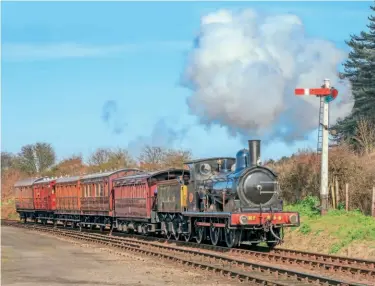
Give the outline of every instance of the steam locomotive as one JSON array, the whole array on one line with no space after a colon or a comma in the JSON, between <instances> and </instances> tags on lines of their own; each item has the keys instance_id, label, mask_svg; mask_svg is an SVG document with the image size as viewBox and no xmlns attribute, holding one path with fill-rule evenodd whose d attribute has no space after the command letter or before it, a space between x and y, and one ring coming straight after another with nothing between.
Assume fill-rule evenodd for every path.
<instances>
[{"instance_id":1,"label":"steam locomotive","mask_svg":"<svg viewBox=\"0 0 375 286\"><path fill-rule=\"evenodd\" d=\"M147 235L160 235L177 240L183 239L187 241L194 240L198 243L224 244L228 247L235 247L241 244L250 244L255 245L265 241L271 249L283 240L283 227L299 226L299 214L295 212L284 212L277 177L274 171L260 164L260 140L249 140L249 150L243 149L237 153L236 158L228 157L221 157L202 159L186 162L184 169L171 169L148 172L136 169L124 169L95 174L58 178L37 178L24 180L16 183L16 207L21 219L25 221L62 223L66 227L92 228L99 227L102 231L106 227L119 232L135 232Z\"/></svg>"},{"instance_id":2,"label":"steam locomotive","mask_svg":"<svg viewBox=\"0 0 375 286\"><path fill-rule=\"evenodd\" d=\"M174 189L175 197L179 197L179 189L174 181L166 181L160 185L158 195L159 204L157 210L163 231L168 237L173 236L178 237L181 232L188 241L193 235L197 242L209 241L214 245L224 242L228 247L233 247L242 243L251 244L257 244L265 241L269 247L273 247L282 241L282 227L299 226L299 214L295 212L283 212L283 203L280 197L280 189L276 173L270 169L260 165L260 140L249 140L249 150L244 149L239 151L235 158L224 157L203 159L187 162L189 169L189 180L185 180L182 184L186 189L187 204L184 208L185 197L182 191L181 208L183 212L170 215L172 210L165 206L171 201L176 201L171 195Z\"/></svg>"}]
</instances>

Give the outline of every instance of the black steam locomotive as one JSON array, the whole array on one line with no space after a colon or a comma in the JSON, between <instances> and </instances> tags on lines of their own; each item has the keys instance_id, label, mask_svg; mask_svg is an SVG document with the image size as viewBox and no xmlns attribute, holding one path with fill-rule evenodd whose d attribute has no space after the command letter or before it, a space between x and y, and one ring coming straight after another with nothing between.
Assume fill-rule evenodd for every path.
<instances>
[{"instance_id":1,"label":"black steam locomotive","mask_svg":"<svg viewBox=\"0 0 375 286\"><path fill-rule=\"evenodd\" d=\"M280 198L280 189L275 171L260 165L260 140L249 140L249 150L244 149L239 151L235 158L226 157L202 159L186 163L189 169L178 183L172 180L159 183L157 215L157 222L161 223L162 232L169 238L173 237L180 239L181 234L188 242L193 236L198 243L209 241L214 245L224 242L229 247L233 247L242 243L255 244L266 242L269 247L273 247L282 241L282 227L299 226L299 214L295 212L283 212L283 204Z\"/></svg>"}]
</instances>

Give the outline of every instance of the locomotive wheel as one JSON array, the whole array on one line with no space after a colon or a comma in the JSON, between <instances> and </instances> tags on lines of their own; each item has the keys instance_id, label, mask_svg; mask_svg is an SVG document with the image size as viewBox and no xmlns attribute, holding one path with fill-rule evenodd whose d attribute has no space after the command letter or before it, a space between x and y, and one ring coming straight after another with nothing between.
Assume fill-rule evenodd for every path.
<instances>
[{"instance_id":1,"label":"locomotive wheel","mask_svg":"<svg viewBox=\"0 0 375 286\"><path fill-rule=\"evenodd\" d=\"M172 237L172 233L168 231L166 234L167 239L170 240Z\"/></svg>"},{"instance_id":2,"label":"locomotive wheel","mask_svg":"<svg viewBox=\"0 0 375 286\"><path fill-rule=\"evenodd\" d=\"M142 225L142 234L144 235L148 235L147 224L143 224L145 225Z\"/></svg>"},{"instance_id":3,"label":"locomotive wheel","mask_svg":"<svg viewBox=\"0 0 375 286\"><path fill-rule=\"evenodd\" d=\"M180 233L176 232L174 235L175 240L178 241L180 240Z\"/></svg>"},{"instance_id":4,"label":"locomotive wheel","mask_svg":"<svg viewBox=\"0 0 375 286\"><path fill-rule=\"evenodd\" d=\"M184 238L186 242L189 242L191 238L191 233L186 233L188 234L184 234Z\"/></svg>"},{"instance_id":5,"label":"locomotive wheel","mask_svg":"<svg viewBox=\"0 0 375 286\"><path fill-rule=\"evenodd\" d=\"M221 231L221 228L213 227L214 226L210 227L210 237L212 245L217 246L220 240Z\"/></svg>"},{"instance_id":6,"label":"locomotive wheel","mask_svg":"<svg viewBox=\"0 0 375 286\"><path fill-rule=\"evenodd\" d=\"M239 233L238 231L233 229L225 228L224 232L225 234L225 241L228 248L231 248L237 245L239 241Z\"/></svg>"},{"instance_id":7,"label":"locomotive wheel","mask_svg":"<svg viewBox=\"0 0 375 286\"><path fill-rule=\"evenodd\" d=\"M180 239L180 233L178 231L178 222L173 222L172 227L172 233L176 241L179 241Z\"/></svg>"},{"instance_id":8,"label":"locomotive wheel","mask_svg":"<svg viewBox=\"0 0 375 286\"><path fill-rule=\"evenodd\" d=\"M203 227L197 227L196 230L196 239L197 243L201 244L203 241L205 237L206 231L207 230Z\"/></svg>"}]
</instances>

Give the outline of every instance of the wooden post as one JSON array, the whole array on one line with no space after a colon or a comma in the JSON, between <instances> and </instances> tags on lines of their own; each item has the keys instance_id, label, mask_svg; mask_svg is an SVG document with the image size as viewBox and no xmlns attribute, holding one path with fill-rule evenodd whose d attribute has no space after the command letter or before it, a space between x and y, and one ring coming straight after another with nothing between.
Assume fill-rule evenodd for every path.
<instances>
[{"instance_id":1,"label":"wooden post","mask_svg":"<svg viewBox=\"0 0 375 286\"><path fill-rule=\"evenodd\" d=\"M345 184L345 188L346 204L346 211L349 211L349 184L347 183Z\"/></svg>"},{"instance_id":2,"label":"wooden post","mask_svg":"<svg viewBox=\"0 0 375 286\"><path fill-rule=\"evenodd\" d=\"M338 208L340 201L339 186L337 177L335 175L335 180L336 196L336 203L337 201L336 205Z\"/></svg>"},{"instance_id":3,"label":"wooden post","mask_svg":"<svg viewBox=\"0 0 375 286\"><path fill-rule=\"evenodd\" d=\"M335 202L336 204L335 193L334 185L332 183L330 187L331 188L332 200L332 205L333 209L337 208L334 206L336 205Z\"/></svg>"},{"instance_id":4,"label":"wooden post","mask_svg":"<svg viewBox=\"0 0 375 286\"><path fill-rule=\"evenodd\" d=\"M375 217L375 185L372 190L372 216Z\"/></svg>"}]
</instances>

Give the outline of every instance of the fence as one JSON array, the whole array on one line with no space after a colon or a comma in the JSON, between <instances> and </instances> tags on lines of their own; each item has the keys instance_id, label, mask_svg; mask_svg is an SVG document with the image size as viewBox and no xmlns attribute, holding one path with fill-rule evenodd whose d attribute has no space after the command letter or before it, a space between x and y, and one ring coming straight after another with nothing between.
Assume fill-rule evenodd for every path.
<instances>
[{"instance_id":1,"label":"fence","mask_svg":"<svg viewBox=\"0 0 375 286\"><path fill-rule=\"evenodd\" d=\"M343 203L343 201L340 196L343 192L340 192L339 184L337 178L335 178L333 182L330 183L330 189L332 208L336 210L339 206L342 201ZM350 191L349 193L350 186L347 182L345 185L345 207L346 211L349 211ZM371 216L375 217L375 185L372 189L371 194L371 203L370 212Z\"/></svg>"}]
</instances>

